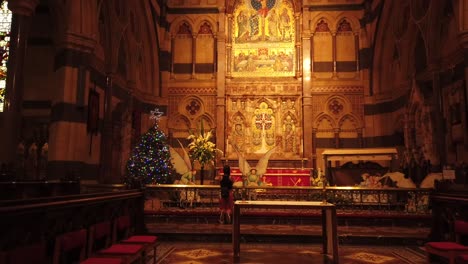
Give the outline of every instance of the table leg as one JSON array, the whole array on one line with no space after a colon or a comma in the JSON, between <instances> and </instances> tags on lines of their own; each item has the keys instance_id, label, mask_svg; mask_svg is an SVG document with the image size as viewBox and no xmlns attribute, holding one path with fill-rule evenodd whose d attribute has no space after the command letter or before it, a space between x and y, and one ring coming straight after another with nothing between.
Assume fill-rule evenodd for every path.
<instances>
[{"instance_id":1,"label":"table leg","mask_svg":"<svg viewBox=\"0 0 468 264\"><path fill-rule=\"evenodd\" d=\"M332 250L333 262L336 264L340 263L339 262L338 245L337 222L336 213L336 208L332 208L330 211L331 217L331 230L332 228L331 236L332 242L331 240L332 246Z\"/></svg>"},{"instance_id":2,"label":"table leg","mask_svg":"<svg viewBox=\"0 0 468 264\"><path fill-rule=\"evenodd\" d=\"M322 254L328 254L328 234L327 230L328 224L327 219L328 219L327 215L327 211L326 209L322 209Z\"/></svg>"},{"instance_id":3,"label":"table leg","mask_svg":"<svg viewBox=\"0 0 468 264\"><path fill-rule=\"evenodd\" d=\"M234 205L233 218L233 224L232 229L233 227L232 236L233 250L234 258L238 258L240 255L240 210L239 206Z\"/></svg>"}]
</instances>

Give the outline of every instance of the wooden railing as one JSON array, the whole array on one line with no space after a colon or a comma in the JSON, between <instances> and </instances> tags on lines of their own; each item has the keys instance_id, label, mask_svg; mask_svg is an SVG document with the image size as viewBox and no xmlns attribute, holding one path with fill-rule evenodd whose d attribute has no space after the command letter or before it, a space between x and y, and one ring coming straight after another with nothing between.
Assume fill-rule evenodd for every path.
<instances>
[{"instance_id":1,"label":"wooden railing","mask_svg":"<svg viewBox=\"0 0 468 264\"><path fill-rule=\"evenodd\" d=\"M433 241L455 240L454 224L455 220L461 220L468 221L468 185L443 184L443 183L438 186L430 198L432 209L432 218L433 220L430 238ZM468 245L468 236L465 236L463 242Z\"/></svg>"},{"instance_id":2,"label":"wooden railing","mask_svg":"<svg viewBox=\"0 0 468 264\"><path fill-rule=\"evenodd\" d=\"M325 201L336 204L339 209L350 209L373 210L400 212L407 214L430 214L429 195L433 189L373 188L349 187L329 187L325 188L313 187L288 187L267 186L260 188L251 187L237 188L233 190L235 199L240 200L257 200L312 201ZM220 191L218 185L147 185L145 190L146 196L146 203L145 210L154 212L161 210L180 207L188 209L201 209L218 210L219 196Z\"/></svg>"},{"instance_id":3,"label":"wooden railing","mask_svg":"<svg viewBox=\"0 0 468 264\"><path fill-rule=\"evenodd\" d=\"M132 222L136 230L141 232L144 230L143 213L144 196L142 192L138 190L132 190L97 194L91 194L64 196L47 198L30 199L19 201L5 201L0 204L0 225L2 228L0 239L0 251L9 249L24 245L35 243L41 241L52 243L57 235L83 228L87 228L91 225L98 222L108 220L112 220L119 216L129 214L132 218Z\"/></svg>"}]
</instances>

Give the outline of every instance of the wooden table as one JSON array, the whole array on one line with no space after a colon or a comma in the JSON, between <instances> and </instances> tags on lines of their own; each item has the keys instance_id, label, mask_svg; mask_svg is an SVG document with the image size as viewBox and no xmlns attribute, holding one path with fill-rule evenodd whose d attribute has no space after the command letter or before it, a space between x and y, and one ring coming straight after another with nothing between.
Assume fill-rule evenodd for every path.
<instances>
[{"instance_id":1,"label":"wooden table","mask_svg":"<svg viewBox=\"0 0 468 264\"><path fill-rule=\"evenodd\" d=\"M232 241L233 245L234 258L240 258L240 208L270 208L293 209L322 209L322 253L332 259L333 263L339 264L338 255L338 243L337 232L336 209L335 204L311 201L236 201L234 204Z\"/></svg>"}]
</instances>

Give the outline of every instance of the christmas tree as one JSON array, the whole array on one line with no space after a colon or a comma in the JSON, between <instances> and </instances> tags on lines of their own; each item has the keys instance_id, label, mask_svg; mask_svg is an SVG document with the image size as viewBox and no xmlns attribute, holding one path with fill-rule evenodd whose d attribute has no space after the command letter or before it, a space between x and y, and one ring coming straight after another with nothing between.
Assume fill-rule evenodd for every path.
<instances>
[{"instance_id":1,"label":"christmas tree","mask_svg":"<svg viewBox=\"0 0 468 264\"><path fill-rule=\"evenodd\" d=\"M164 133L158 126L158 121L163 113L157 110L151 111L151 116L150 118L154 120L154 125L146 133L142 135L140 141L133 150L132 154L127 163L127 173L125 179L125 184L130 187L138 187L144 184L162 184L171 182L173 168L172 168L170 152L167 143L167 139Z\"/></svg>"}]
</instances>

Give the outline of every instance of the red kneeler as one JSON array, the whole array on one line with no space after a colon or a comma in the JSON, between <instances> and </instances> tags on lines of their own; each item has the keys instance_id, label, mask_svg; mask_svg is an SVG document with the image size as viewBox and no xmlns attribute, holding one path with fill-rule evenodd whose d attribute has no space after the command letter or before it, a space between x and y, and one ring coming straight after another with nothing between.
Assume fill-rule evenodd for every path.
<instances>
[{"instance_id":1,"label":"red kneeler","mask_svg":"<svg viewBox=\"0 0 468 264\"><path fill-rule=\"evenodd\" d=\"M79 263L92 264L124 264L123 260L119 258L108 258L104 257L100 258L93 258L95 257L86 258L87 232L86 228L80 230L74 231L60 235L56 239L55 243L55 247L53 259L53 264L70 263L75 263L79 261Z\"/></svg>"},{"instance_id":2,"label":"red kneeler","mask_svg":"<svg viewBox=\"0 0 468 264\"><path fill-rule=\"evenodd\" d=\"M468 254L464 254L457 256L456 260L456 264L468 264Z\"/></svg>"},{"instance_id":3,"label":"red kneeler","mask_svg":"<svg viewBox=\"0 0 468 264\"><path fill-rule=\"evenodd\" d=\"M455 242L448 241L436 242L429 242L425 244L425 249L427 253L428 259L428 263L430 263L430 256L431 254L443 257L448 259L450 264L455 264L455 259L460 255L464 254L468 254L468 247L460 243L460 235L468 235L468 222L462 221L457 219L454 224L454 229L456 238Z\"/></svg>"},{"instance_id":4,"label":"red kneeler","mask_svg":"<svg viewBox=\"0 0 468 264\"><path fill-rule=\"evenodd\" d=\"M140 263L144 263L143 256L144 248L142 245L134 244L124 244L120 243L116 244L111 244L112 239L111 236L111 226L110 222L101 222L90 227L90 238L88 251L90 255L97 257L118 257L123 260L123 263L132 263L138 260Z\"/></svg>"},{"instance_id":5,"label":"red kneeler","mask_svg":"<svg viewBox=\"0 0 468 264\"><path fill-rule=\"evenodd\" d=\"M144 251L148 256L149 254L147 253L153 251L153 263L156 264L157 248L157 236L147 235L130 235L131 224L130 217L127 215L120 217L116 219L114 226L114 238L118 239L121 238L119 243L128 244L134 244L141 245L144 247Z\"/></svg>"}]
</instances>

